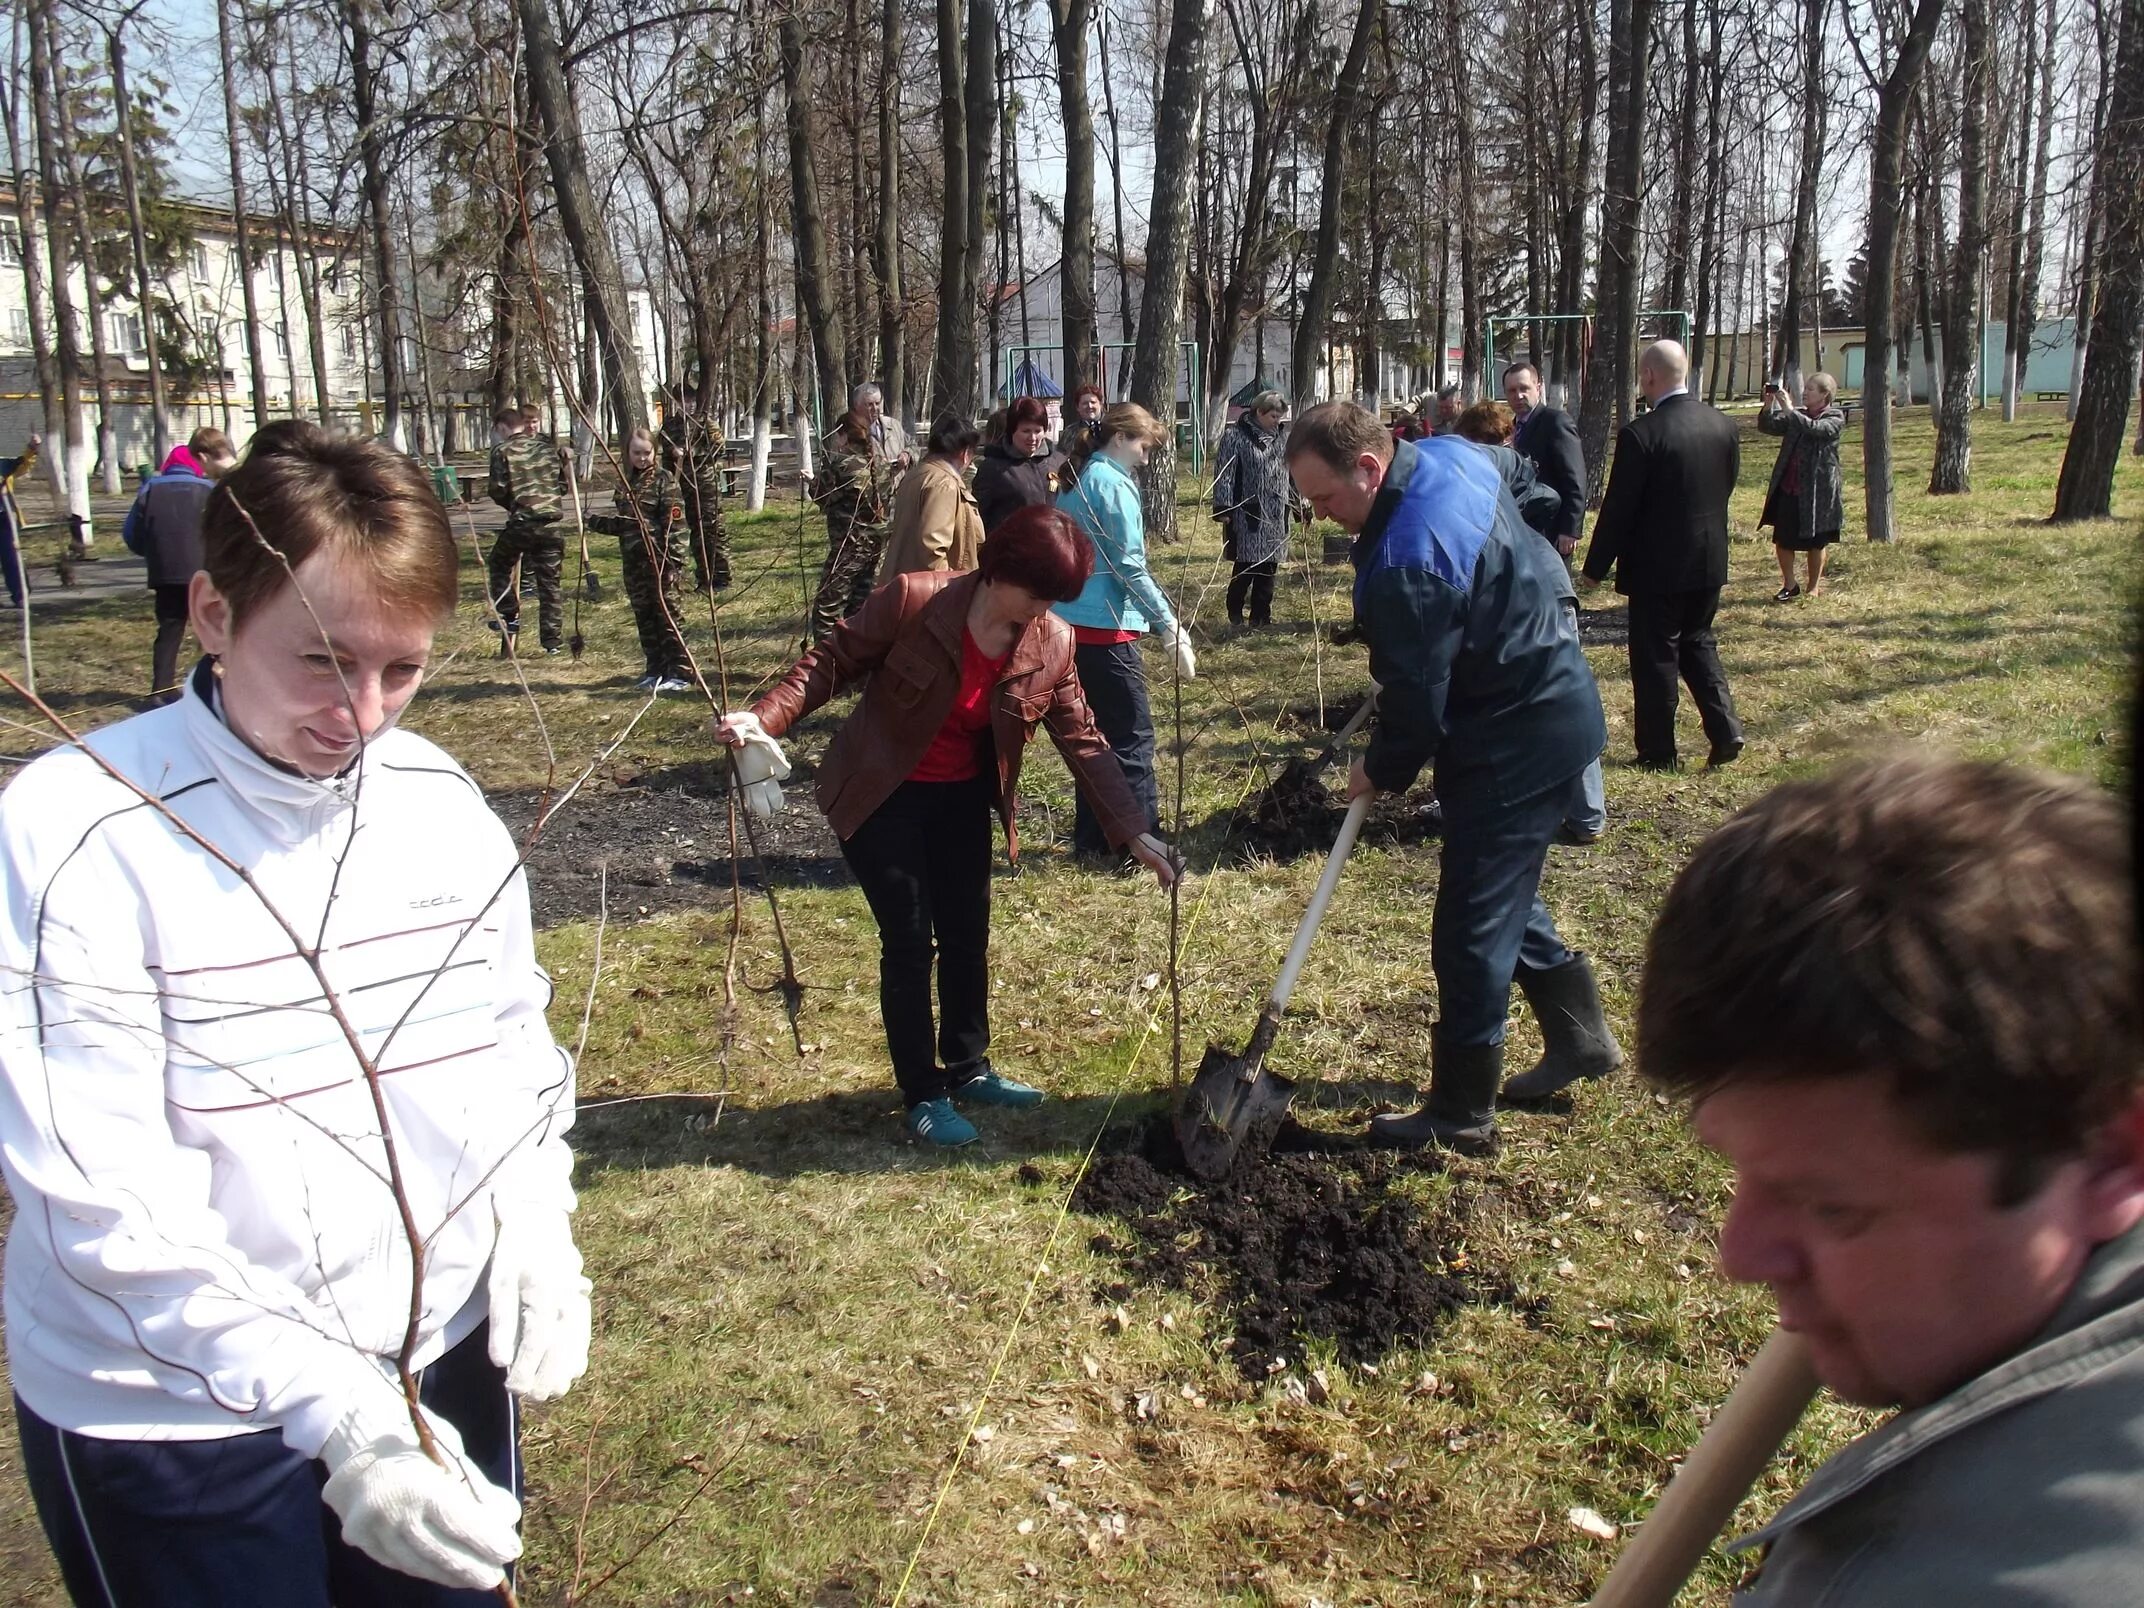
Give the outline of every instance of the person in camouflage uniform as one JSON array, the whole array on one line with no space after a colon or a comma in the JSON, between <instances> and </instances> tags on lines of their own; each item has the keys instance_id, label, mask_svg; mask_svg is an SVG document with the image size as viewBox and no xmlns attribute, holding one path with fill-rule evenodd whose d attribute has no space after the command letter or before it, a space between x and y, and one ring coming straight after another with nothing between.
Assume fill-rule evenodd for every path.
<instances>
[{"instance_id":1,"label":"person in camouflage uniform","mask_svg":"<svg viewBox=\"0 0 2144 1608\"><path fill-rule=\"evenodd\" d=\"M564 535L560 527L566 478L556 445L538 434L521 410L500 410L495 420L501 439L491 453L487 489L489 498L507 510L507 521L492 546L488 566L489 591L504 631L502 651L510 654L515 647L520 605L513 572L519 564L534 577L538 602L540 643L545 653L557 653L564 642L564 618L562 582Z\"/></svg>"},{"instance_id":2,"label":"person in camouflage uniform","mask_svg":"<svg viewBox=\"0 0 2144 1608\"><path fill-rule=\"evenodd\" d=\"M724 480L725 442L718 420L689 401L682 387L672 387L666 396L667 405L661 429L662 462L677 483L689 535L696 590L722 590L731 584L730 552L722 507Z\"/></svg>"},{"instance_id":3,"label":"person in camouflage uniform","mask_svg":"<svg viewBox=\"0 0 2144 1608\"><path fill-rule=\"evenodd\" d=\"M874 584L888 536L893 467L858 414L850 412L827 438L825 458L810 490L825 512L828 529L828 553L810 615L810 638L815 642L860 607Z\"/></svg>"},{"instance_id":4,"label":"person in camouflage uniform","mask_svg":"<svg viewBox=\"0 0 2144 1608\"><path fill-rule=\"evenodd\" d=\"M635 430L627 442L626 477L613 492L617 514L590 518L591 528L619 538L623 585L634 616L647 671L635 685L659 692L686 690L692 686L690 666L680 629L683 617L680 580L686 560L684 537L685 520L676 477L658 462L656 440L645 430Z\"/></svg>"}]
</instances>

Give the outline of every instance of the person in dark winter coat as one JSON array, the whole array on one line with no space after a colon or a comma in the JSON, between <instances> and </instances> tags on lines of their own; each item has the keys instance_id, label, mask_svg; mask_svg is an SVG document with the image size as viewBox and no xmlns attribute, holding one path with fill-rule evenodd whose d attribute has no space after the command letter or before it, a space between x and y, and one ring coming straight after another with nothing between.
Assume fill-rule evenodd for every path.
<instances>
[{"instance_id":1,"label":"person in dark winter coat","mask_svg":"<svg viewBox=\"0 0 2144 1608\"><path fill-rule=\"evenodd\" d=\"M1806 554L1807 595L1821 594L1827 547L1838 539L1844 522L1839 443L1846 422L1844 412L1835 402L1836 382L1829 373L1817 372L1804 381L1802 407L1797 409L1777 385L1766 384L1766 405L1756 421L1759 432L1785 437L1772 473L1760 524L1771 526L1783 584L1775 600L1786 603L1805 592L1794 577L1794 554Z\"/></svg>"},{"instance_id":2,"label":"person in dark winter coat","mask_svg":"<svg viewBox=\"0 0 2144 1608\"><path fill-rule=\"evenodd\" d=\"M1047 429L1047 413L1040 399L1025 396L1015 399L1007 410L1004 432L995 435L984 448L975 471L972 489L986 537L1022 506L1049 506L1055 494L1048 458L1041 453Z\"/></svg>"},{"instance_id":3,"label":"person in dark winter coat","mask_svg":"<svg viewBox=\"0 0 2144 1608\"><path fill-rule=\"evenodd\" d=\"M1285 459L1281 422L1286 400L1275 390L1256 394L1248 408L1222 433L1211 497L1212 513L1224 530L1223 550L1234 566L1225 599L1231 625L1243 625L1246 611L1253 629L1270 625L1274 579L1287 547L1293 496Z\"/></svg>"},{"instance_id":4,"label":"person in dark winter coat","mask_svg":"<svg viewBox=\"0 0 2144 1608\"><path fill-rule=\"evenodd\" d=\"M154 597L156 630L152 653L151 701L162 705L180 698L178 661L189 618L188 592L192 578L202 565L201 520L214 481L236 460L224 431L207 426L197 429L186 445L173 448L159 472L143 485L122 527L123 544L146 560L147 583Z\"/></svg>"},{"instance_id":5,"label":"person in dark winter coat","mask_svg":"<svg viewBox=\"0 0 2144 1608\"><path fill-rule=\"evenodd\" d=\"M1540 372L1530 362L1512 364L1504 371L1503 386L1516 426L1510 444L1533 463L1537 480L1554 490L1561 501L1557 518L1545 531L1565 559L1572 557L1580 536L1587 499L1587 481L1581 445L1569 414L1544 402Z\"/></svg>"}]
</instances>

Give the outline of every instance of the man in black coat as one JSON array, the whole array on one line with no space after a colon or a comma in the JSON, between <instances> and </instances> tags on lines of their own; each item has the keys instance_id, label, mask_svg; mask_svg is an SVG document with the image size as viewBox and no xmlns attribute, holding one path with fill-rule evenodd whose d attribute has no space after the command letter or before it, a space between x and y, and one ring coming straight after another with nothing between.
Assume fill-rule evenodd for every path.
<instances>
[{"instance_id":1,"label":"man in black coat","mask_svg":"<svg viewBox=\"0 0 2144 1608\"><path fill-rule=\"evenodd\" d=\"M1636 758L1641 767L1672 768L1677 762L1674 726L1678 676L1688 684L1710 745L1708 768L1731 763L1743 749L1743 734L1716 646L1714 619L1728 570L1728 504L1739 470L1739 428L1687 389L1688 357L1679 343L1662 339L1640 353L1637 382L1652 409L1620 431L1606 492L1583 567L1582 589L1594 591L1614 566L1616 590L1629 599L1629 660L1633 691Z\"/></svg>"},{"instance_id":2,"label":"man in black coat","mask_svg":"<svg viewBox=\"0 0 2144 1608\"><path fill-rule=\"evenodd\" d=\"M1506 368L1501 382L1518 427L1510 445L1533 462L1537 480L1558 494L1561 505L1555 518L1544 532L1567 560L1573 555L1580 535L1587 496L1585 465L1576 427L1567 412L1545 403L1540 374L1532 363L1521 361Z\"/></svg>"}]
</instances>

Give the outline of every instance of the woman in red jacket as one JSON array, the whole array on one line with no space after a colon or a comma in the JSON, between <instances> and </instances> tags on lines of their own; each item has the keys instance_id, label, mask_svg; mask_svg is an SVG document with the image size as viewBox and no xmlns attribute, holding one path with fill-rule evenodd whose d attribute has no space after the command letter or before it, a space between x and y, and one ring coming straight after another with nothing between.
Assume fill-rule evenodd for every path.
<instances>
[{"instance_id":1,"label":"woman in red jacket","mask_svg":"<svg viewBox=\"0 0 2144 1608\"><path fill-rule=\"evenodd\" d=\"M881 1011L896 1079L909 1107L907 1125L914 1137L941 1146L965 1145L979 1137L953 1100L1017 1108L1040 1103L1043 1092L998 1073L989 1063L988 969L991 809L1003 820L1010 855L1018 857L1014 818L1022 753L1038 722L1045 725L1111 838L1169 886L1177 869L1168 847L1151 833L1086 705L1073 663L1071 630L1049 607L1078 596L1090 573L1090 547L1070 518L1053 509L1028 506L990 535L975 572L911 572L892 579L801 658L749 711L725 716L715 729L727 746L740 748L740 775L750 784L769 774L767 750L804 715L861 681L863 697L833 739L816 775L815 798L838 835L881 933ZM930 990L935 951L939 1011L934 1030Z\"/></svg>"}]
</instances>

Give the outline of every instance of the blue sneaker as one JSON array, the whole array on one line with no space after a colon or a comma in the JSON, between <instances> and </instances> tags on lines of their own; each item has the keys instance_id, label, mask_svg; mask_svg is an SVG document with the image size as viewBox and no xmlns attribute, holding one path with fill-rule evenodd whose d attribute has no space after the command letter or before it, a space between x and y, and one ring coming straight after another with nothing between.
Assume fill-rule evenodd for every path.
<instances>
[{"instance_id":1,"label":"blue sneaker","mask_svg":"<svg viewBox=\"0 0 2144 1608\"><path fill-rule=\"evenodd\" d=\"M955 1093L958 1098L988 1105L1019 1109L1033 1108L1043 1102L1046 1096L1042 1090L1002 1075L986 1062L976 1074L957 1087Z\"/></svg>"},{"instance_id":2,"label":"blue sneaker","mask_svg":"<svg viewBox=\"0 0 2144 1608\"><path fill-rule=\"evenodd\" d=\"M958 1148L975 1142L979 1137L978 1130L955 1110L949 1098L941 1097L911 1106L906 1119L906 1126L915 1139L943 1148Z\"/></svg>"}]
</instances>

